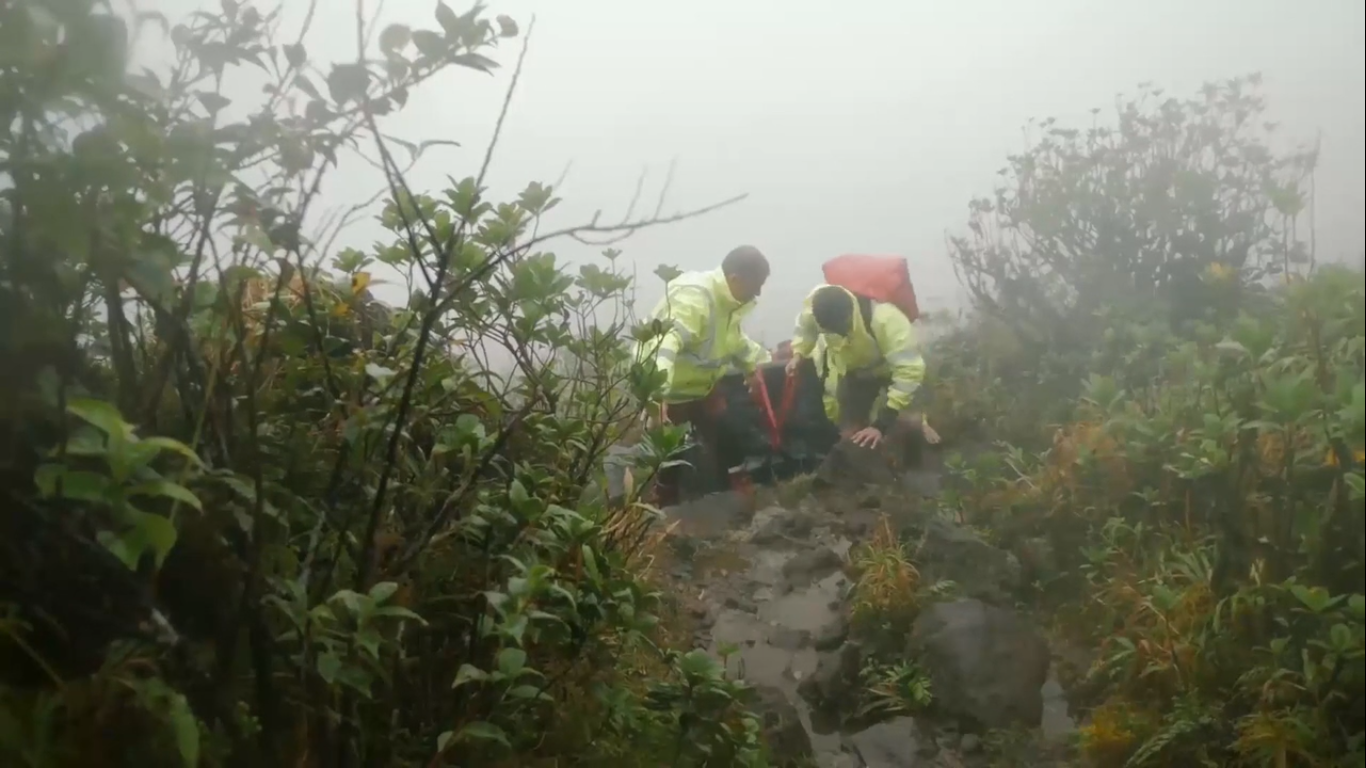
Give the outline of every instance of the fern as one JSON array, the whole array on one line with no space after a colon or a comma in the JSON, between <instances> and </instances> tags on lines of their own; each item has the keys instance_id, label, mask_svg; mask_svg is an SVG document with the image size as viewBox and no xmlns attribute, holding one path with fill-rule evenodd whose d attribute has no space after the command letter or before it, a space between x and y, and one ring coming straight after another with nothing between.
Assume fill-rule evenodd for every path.
<instances>
[{"instance_id":1,"label":"fern","mask_svg":"<svg viewBox=\"0 0 1366 768\"><path fill-rule=\"evenodd\" d=\"M1175 707L1164 719L1158 731L1146 739L1126 762L1124 768L1140 768L1151 765L1171 747L1187 743L1207 740L1210 731L1217 729L1218 721L1211 709L1192 699L1184 699L1177 702Z\"/></svg>"}]
</instances>

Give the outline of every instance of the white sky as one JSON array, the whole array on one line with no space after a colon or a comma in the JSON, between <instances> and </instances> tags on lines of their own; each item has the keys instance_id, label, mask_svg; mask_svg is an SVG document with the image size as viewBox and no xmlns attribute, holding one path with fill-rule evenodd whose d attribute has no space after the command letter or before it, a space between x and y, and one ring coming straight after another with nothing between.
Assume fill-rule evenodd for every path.
<instances>
[{"instance_id":1,"label":"white sky","mask_svg":"<svg viewBox=\"0 0 1366 768\"><path fill-rule=\"evenodd\" d=\"M776 269L747 330L771 343L785 336L802 295L820 279L820 262L843 251L894 252L909 256L922 303L931 308L957 304L959 292L945 253L944 232L963 230L968 199L990 191L1006 155L1022 148L1021 126L1032 116L1088 121L1091 107L1111 108L1116 94L1152 80L1177 97L1191 96L1204 81L1262 71L1272 116L1289 138L1324 139L1317 214L1320 254L1355 261L1363 248L1366 201L1366 17L1361 0L1153 0L1138 4L1082 0L961 0L957 2L854 0L839 5L809 0L493 0L490 12L537 23L527 64L489 181L497 194L512 195L530 180L553 181L572 163L553 225L584 222L599 208L607 219L621 214L644 168L656 192L672 158L678 160L668 208L697 207L744 192L749 200L700 219L638 234L620 246L642 273L642 301L658 297L654 266L665 262L686 269L711 268L736 244L754 244L768 254ZM518 50L512 45L496 56L505 66L497 78L453 70L418 92L386 129L408 140L454 139L465 146L428 153L409 180L415 189L438 191L447 177L475 174ZM354 60L353 0L322 0L328 8L306 43L314 60ZM352 161L335 173L324 197L329 205L360 201L383 183L376 170ZM382 21L434 26L429 0L388 0ZM217 0L142 0L174 19L194 7L217 8ZM363 247L381 234L376 225L362 221L341 242ZM567 259L595 258L593 250L569 241L554 249ZM289 0L287 18L301 19L307 1Z\"/></svg>"}]
</instances>

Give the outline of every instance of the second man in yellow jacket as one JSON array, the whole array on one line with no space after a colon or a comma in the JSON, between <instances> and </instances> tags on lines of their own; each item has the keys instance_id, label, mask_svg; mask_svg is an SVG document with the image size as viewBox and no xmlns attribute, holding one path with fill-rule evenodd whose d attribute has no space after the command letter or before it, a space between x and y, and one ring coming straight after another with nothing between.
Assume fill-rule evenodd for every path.
<instances>
[{"instance_id":1,"label":"second man in yellow jacket","mask_svg":"<svg viewBox=\"0 0 1366 768\"><path fill-rule=\"evenodd\" d=\"M924 380L925 366L912 324L903 312L894 305L871 300L834 285L820 285L808 295L796 322L788 370L791 375L803 359L811 359L825 383L824 397L826 413L840 428L843 437L865 447L874 448L896 429L923 429L927 441L938 442L938 435L909 411L912 399Z\"/></svg>"}]
</instances>

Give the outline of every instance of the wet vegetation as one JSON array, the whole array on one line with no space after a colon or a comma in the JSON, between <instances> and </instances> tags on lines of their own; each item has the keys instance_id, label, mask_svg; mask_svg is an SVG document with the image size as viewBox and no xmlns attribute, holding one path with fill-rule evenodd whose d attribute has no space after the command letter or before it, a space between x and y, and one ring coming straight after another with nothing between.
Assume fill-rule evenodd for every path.
<instances>
[{"instance_id":1,"label":"wet vegetation","mask_svg":"<svg viewBox=\"0 0 1366 768\"><path fill-rule=\"evenodd\" d=\"M1254 77L1209 86L1192 99L1171 98L1152 88L1120 107L1117 122L1079 130L1043 122L1035 146L1010 160L995 198L973 202L968 234L952 242L952 256L979 312L935 346L934 424L962 442L990 442L990 448L956 456L944 511L977 526L1018 553L1033 582L1033 602L1052 615L1055 633L1095 652L1074 688L1087 721L1080 733L1080 752L1093 765L1348 766L1366 760L1364 521L1363 275L1315 261L1311 194L1316 151L1276 154Z\"/></svg>"},{"instance_id":2,"label":"wet vegetation","mask_svg":"<svg viewBox=\"0 0 1366 768\"><path fill-rule=\"evenodd\" d=\"M0 4L0 737L0 763L19 766L529 765L756 766L771 764L751 691L681 634L668 576L654 567L664 528L640 492L684 442L678 428L644 429L637 417L660 383L630 361L632 282L615 249L572 268L547 249L558 239L610 238L704 212L635 216L554 230L544 219L560 200L541 182L500 201L484 185L493 147L443 190L410 190L403 173L435 146L402 140L381 126L434 79L498 74L527 36L512 19L438 5L430 29L372 29L364 62L319 62L271 10L235 0L182 19L118 16L97 0L16 0ZM1080 757L1096 765L1360 766L1363 753L1363 276L1314 263L1310 152L1280 156L1268 147L1254 80L1234 80L1182 101L1152 91L1087 130L1043 123L1037 144L1010 161L997 197L977 202L951 253L976 307L931 348L931 420L955 454L938 511L1017 553L1033 585L1019 598L1053 623L1054 635L1096 654L1076 675ZM920 580L915 549L886 528L856 548L855 620L896 633L951 586ZM886 658L867 677L871 716L928 707L935 697L911 658ZM315 209L339 162L361 155L390 180L368 207L330 216ZM620 497L599 492L604 453L628 435L645 445ZM128 55L139 36L165 37L176 55L164 69L132 68ZM387 235L367 247L338 247L345 223L377 211ZM409 301L388 309L369 292L377 279L403 281Z\"/></svg>"}]
</instances>

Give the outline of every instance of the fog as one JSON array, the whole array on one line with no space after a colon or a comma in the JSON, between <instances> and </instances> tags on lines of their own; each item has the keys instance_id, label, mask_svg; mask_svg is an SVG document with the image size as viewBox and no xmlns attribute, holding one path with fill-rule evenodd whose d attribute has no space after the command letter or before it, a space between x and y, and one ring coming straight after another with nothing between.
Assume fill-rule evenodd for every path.
<instances>
[{"instance_id":1,"label":"fog","mask_svg":"<svg viewBox=\"0 0 1366 768\"><path fill-rule=\"evenodd\" d=\"M600 208L605 220L622 215L642 172L647 172L645 198L651 209L671 163L675 164L665 212L698 207L744 193L745 201L701 218L638 233L619 246L640 272L640 301L657 299L662 283L650 273L661 263L688 269L712 269L732 246L752 243L768 254L775 270L747 330L771 344L785 337L801 298L820 278L820 263L844 251L899 253L908 256L923 306L950 309L963 301L945 251L945 232L962 230L969 198L990 192L1006 156L1025 147L1021 129L1030 117L1086 124L1097 106L1106 119L1118 94L1150 80L1178 98L1191 95L1206 81L1261 71L1265 95L1286 140L1323 140L1315 210L1320 257L1357 262L1363 247L1366 152L1366 17L1360 0L1200 0L1154 0L1138 5L1079 0L967 0L958 3L858 0L841 5L807 0L692 0L683 4L634 0L494 0L489 9L535 27L521 81L487 181L496 195L513 195L529 181L552 182L566 173L553 226L585 222ZM478 169L521 43L513 41L495 56L504 65L496 77L451 69L413 95L407 109L384 124L387 131L411 142L447 138L464 146L431 150L409 176L414 189L434 191ZM327 0L305 44L315 62L356 58L353 0ZM383 185L378 170L348 159L327 182L324 205L356 203ZM434 1L389 0L379 20L432 27ZM362 247L383 235L377 224L362 219L339 242ZM563 240L553 250L569 261L598 258L593 247ZM209 4L164 0L155 7L173 18ZM309 3L287 3L285 30L296 28ZM402 291L380 288L381 298L397 301Z\"/></svg>"}]
</instances>

